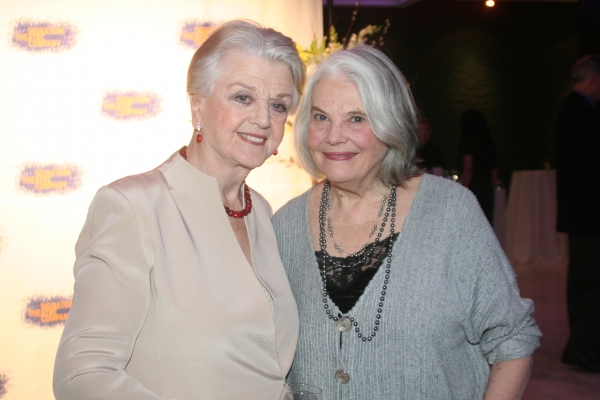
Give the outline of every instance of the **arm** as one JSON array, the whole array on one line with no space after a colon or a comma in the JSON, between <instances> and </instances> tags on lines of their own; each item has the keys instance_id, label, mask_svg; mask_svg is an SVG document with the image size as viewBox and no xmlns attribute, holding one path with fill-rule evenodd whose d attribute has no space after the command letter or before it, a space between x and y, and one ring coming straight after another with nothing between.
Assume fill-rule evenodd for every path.
<instances>
[{"instance_id":1,"label":"arm","mask_svg":"<svg viewBox=\"0 0 600 400\"><path fill-rule=\"evenodd\" d=\"M461 175L461 182L463 186L468 187L469 187L472 178L473 172L473 155L469 154L467 154L463 156L463 169Z\"/></svg>"},{"instance_id":2,"label":"arm","mask_svg":"<svg viewBox=\"0 0 600 400\"><path fill-rule=\"evenodd\" d=\"M455 207L460 222L459 235L465 243L462 249L457 249L460 255L457 260L456 279L466 309L470 317L470 324L466 325L467 340L471 343L476 344L488 363L493 365L488 380L485 400L509 399L519 399L527 382L531 365L531 356L539 344L540 333L531 315L534 310L533 301L521 298L516 281L516 276L485 217L476 204L476 199L469 192Z\"/></svg>"},{"instance_id":3,"label":"arm","mask_svg":"<svg viewBox=\"0 0 600 400\"><path fill-rule=\"evenodd\" d=\"M54 374L54 393L57 400L75 399L79 400L98 399L124 400L128 399L153 400L161 399L128 374L124 369L132 355L137 336L143 326L150 300L150 265L142 242L133 210L126 198L115 189L108 187L100 190L91 204L87 219L76 246L75 279L75 290L73 302L57 352Z\"/></svg>"},{"instance_id":4,"label":"arm","mask_svg":"<svg viewBox=\"0 0 600 400\"><path fill-rule=\"evenodd\" d=\"M532 357L521 358L496 362L492 367L486 392L483 400L519 400L522 396L529 378L533 361Z\"/></svg>"}]
</instances>

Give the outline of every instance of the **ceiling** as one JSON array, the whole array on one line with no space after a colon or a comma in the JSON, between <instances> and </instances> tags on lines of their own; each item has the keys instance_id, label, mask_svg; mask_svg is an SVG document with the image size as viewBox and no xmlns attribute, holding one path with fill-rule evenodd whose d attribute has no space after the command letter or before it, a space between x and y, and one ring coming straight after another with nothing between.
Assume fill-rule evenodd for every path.
<instances>
[{"instance_id":1,"label":"ceiling","mask_svg":"<svg viewBox=\"0 0 600 400\"><path fill-rule=\"evenodd\" d=\"M419 1L474 1L483 2L486 0L360 0L360 6L399 6L403 7ZM562 2L577 3L579 0L496 0L497 3L504 2L512 2L516 1L523 2ZM356 0L333 0L333 5L338 6L355 6L357 2ZM323 0L323 4L326 5L329 0Z\"/></svg>"}]
</instances>

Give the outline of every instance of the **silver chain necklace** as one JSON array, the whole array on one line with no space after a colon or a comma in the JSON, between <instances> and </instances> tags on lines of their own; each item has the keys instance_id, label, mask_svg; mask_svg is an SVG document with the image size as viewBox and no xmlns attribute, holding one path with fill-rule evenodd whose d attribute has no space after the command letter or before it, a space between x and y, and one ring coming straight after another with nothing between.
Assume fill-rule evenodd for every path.
<instances>
[{"instance_id":1,"label":"silver chain necklace","mask_svg":"<svg viewBox=\"0 0 600 400\"><path fill-rule=\"evenodd\" d=\"M359 251L355 253L349 253L343 250L335 241L334 237L333 226L331 217L327 217L327 224L329 235L333 242L335 250L339 253L346 253L350 257L354 257L362 255L365 251L370 239L375 233L384 210L387 198L387 194L383 196L383 198L379 210L377 214L377 221L373 226L368 236L369 238ZM327 197L327 208L330 212L331 208L331 201L329 197ZM386 188L389 189L389 185L386 185Z\"/></svg>"},{"instance_id":2,"label":"silver chain necklace","mask_svg":"<svg viewBox=\"0 0 600 400\"><path fill-rule=\"evenodd\" d=\"M327 179L324 184L319 211L319 221L320 229L319 242L321 249L323 260L321 267L322 286L323 285L322 293L325 312L329 318L335 321L338 329L342 332L347 332L353 327L359 338L364 342L370 342L375 337L379 327L384 304L385 297L389 282L392 252L394 242L396 238L394 234L396 210L396 185L392 185L391 191L383 220L374 244L379 243L385 228L386 223L391 213L390 224L390 232L391 240L388 241L386 249L386 260L385 275L374 323L370 334L364 336L361 332L357 321L352 317L343 316L339 317L334 315L329 308L328 299L326 265L340 266L340 262L333 260L327 251L325 226L328 201L328 195L330 188L330 183ZM365 250L364 255L356 262L348 266L355 267L366 261L372 252L375 246L366 246L371 251Z\"/></svg>"}]
</instances>

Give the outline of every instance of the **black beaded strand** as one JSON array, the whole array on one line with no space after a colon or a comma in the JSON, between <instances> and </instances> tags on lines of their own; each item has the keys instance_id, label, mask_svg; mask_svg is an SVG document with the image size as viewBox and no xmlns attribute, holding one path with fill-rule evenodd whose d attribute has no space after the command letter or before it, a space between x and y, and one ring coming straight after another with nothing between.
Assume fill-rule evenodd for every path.
<instances>
[{"instance_id":1,"label":"black beaded strand","mask_svg":"<svg viewBox=\"0 0 600 400\"><path fill-rule=\"evenodd\" d=\"M349 319L358 337L364 342L370 342L375 337L379 327L390 276L391 259L394 241L396 209L396 185L393 185L380 229L375 239L375 243L379 242L383 234L388 218L390 218L390 239L386 245L386 263L384 281L382 288L374 323L371 334L365 336L361 333L357 322L352 316ZM328 297L326 273L326 265L340 266L340 262L331 259L327 251L325 226L326 220L326 213L328 202L328 196L330 188L330 183L328 179L324 183L319 212L319 220L320 230L319 241L323 258L321 276L322 274L323 293L322 293L325 312L329 318L337 322L339 318L331 313L328 303ZM347 266L341 267L355 267L365 262L372 254L374 247L373 245L369 250L365 250L359 260Z\"/></svg>"}]
</instances>

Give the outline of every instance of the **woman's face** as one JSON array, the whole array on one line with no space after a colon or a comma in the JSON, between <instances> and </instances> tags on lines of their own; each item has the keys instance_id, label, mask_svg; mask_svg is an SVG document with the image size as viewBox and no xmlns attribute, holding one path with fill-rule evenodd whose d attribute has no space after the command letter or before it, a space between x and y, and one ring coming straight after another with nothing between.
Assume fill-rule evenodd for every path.
<instances>
[{"instance_id":1,"label":"woman's face","mask_svg":"<svg viewBox=\"0 0 600 400\"><path fill-rule=\"evenodd\" d=\"M281 62L273 63L261 57L234 50L225 54L220 65L221 73L207 97L194 96L192 103L192 121L195 128L199 122L202 126L203 141L199 146L206 152L224 166L241 167L250 170L259 166L275 151L283 138L285 124L291 104L294 87L293 77L289 67Z\"/></svg>"},{"instance_id":2,"label":"woman's face","mask_svg":"<svg viewBox=\"0 0 600 400\"><path fill-rule=\"evenodd\" d=\"M387 151L387 147L375 137L365 111L357 88L355 84L345 79L324 78L314 85L311 101L310 120L308 130L308 145L315 164L322 173L331 181L335 183L368 183L378 177L382 161Z\"/></svg>"}]
</instances>

